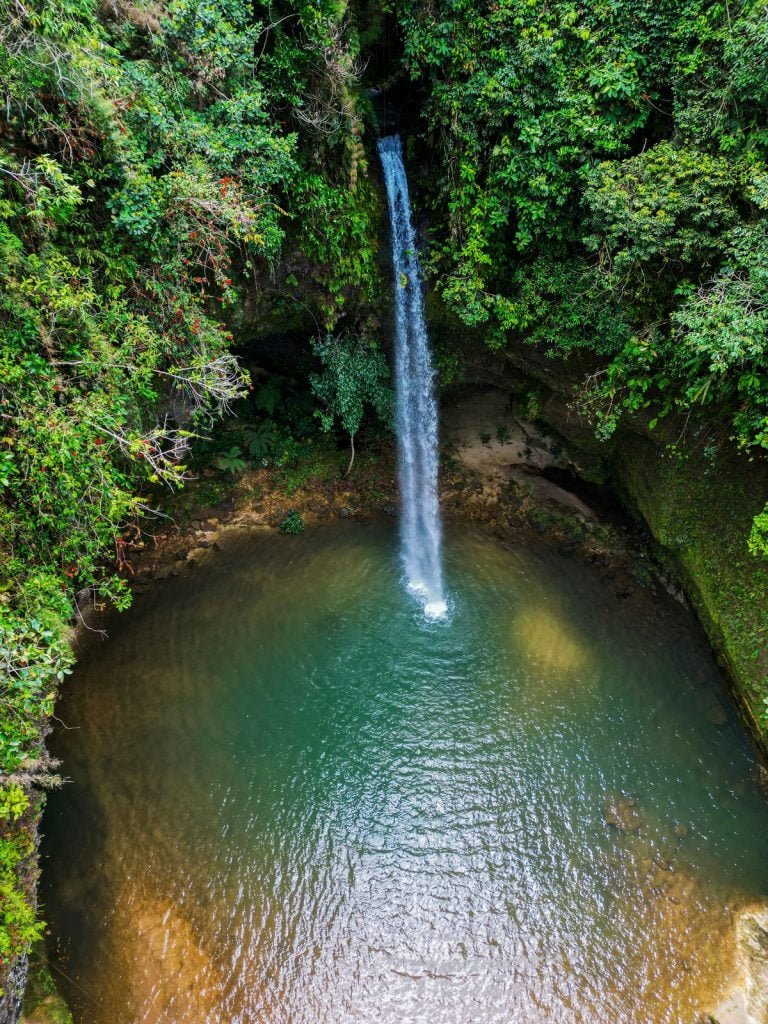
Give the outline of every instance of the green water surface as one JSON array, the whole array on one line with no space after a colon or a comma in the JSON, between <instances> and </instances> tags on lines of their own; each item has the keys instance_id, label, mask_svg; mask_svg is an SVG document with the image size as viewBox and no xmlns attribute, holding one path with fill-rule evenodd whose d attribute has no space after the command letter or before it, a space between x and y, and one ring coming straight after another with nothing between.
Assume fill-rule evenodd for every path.
<instances>
[{"instance_id":1,"label":"green water surface","mask_svg":"<svg viewBox=\"0 0 768 1024\"><path fill-rule=\"evenodd\" d=\"M454 530L446 539L447 580L453 606L448 621L426 623L400 585L394 532L388 524L347 524L313 528L294 538L244 530L190 574L158 584L85 655L57 711L64 724L53 744L72 783L51 798L45 821L44 895L62 987L81 1024L132 1024L136 1022L266 1024L498 1024L548 1022L684 1024L715 1005L731 979L733 915L746 904L768 897L768 811L754 780L754 761L693 618L670 599L641 591L622 599L597 570L540 544L509 544L469 530Z\"/></svg>"}]
</instances>

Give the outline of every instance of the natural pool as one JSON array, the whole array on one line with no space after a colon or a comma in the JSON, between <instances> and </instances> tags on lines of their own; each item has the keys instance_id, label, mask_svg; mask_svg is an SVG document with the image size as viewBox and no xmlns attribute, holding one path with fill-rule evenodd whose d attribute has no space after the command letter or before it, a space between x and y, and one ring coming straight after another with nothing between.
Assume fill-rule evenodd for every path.
<instances>
[{"instance_id":1,"label":"natural pool","mask_svg":"<svg viewBox=\"0 0 768 1024\"><path fill-rule=\"evenodd\" d=\"M544 543L509 545L468 529L455 529L446 537L446 577L454 608L448 622L426 623L399 585L393 530L389 525L344 523L285 538L272 532L233 532L196 572L158 585L112 625L110 642L90 648L67 687L54 746L72 783L51 797L45 820L44 898L65 993L80 1024L214 1024L506 1023L685 1024L716 1003L729 978L733 915L742 905L768 897L768 810L754 780L754 759L724 696L709 653L692 618L671 600L640 592L621 600L593 568L559 555Z\"/></svg>"}]
</instances>

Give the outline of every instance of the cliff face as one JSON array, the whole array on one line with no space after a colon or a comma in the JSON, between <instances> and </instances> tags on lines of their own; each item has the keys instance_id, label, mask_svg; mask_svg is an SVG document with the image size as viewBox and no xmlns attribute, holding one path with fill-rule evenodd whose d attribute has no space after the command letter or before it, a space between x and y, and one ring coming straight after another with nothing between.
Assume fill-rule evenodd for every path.
<instances>
[{"instance_id":1,"label":"cliff face","mask_svg":"<svg viewBox=\"0 0 768 1024\"><path fill-rule=\"evenodd\" d=\"M763 463L752 463L729 449L712 454L693 441L683 440L680 453L671 456L661 443L625 429L618 438L612 462L612 476L629 506L639 512L657 542L659 554L680 580L733 684L733 692L752 731L764 752L768 752L767 707L768 687L768 566L748 553L746 542L753 516L763 507L768 489L768 471Z\"/></svg>"},{"instance_id":2,"label":"cliff face","mask_svg":"<svg viewBox=\"0 0 768 1024\"><path fill-rule=\"evenodd\" d=\"M563 438L574 461L573 469L585 479L611 484L630 513L643 521L653 539L657 557L679 581L696 612L726 673L748 728L764 754L768 754L768 563L751 555L746 547L752 520L768 499L768 466L738 453L727 441L714 448L687 423L663 424L651 432L643 421L625 424L609 442L598 442L590 426L573 411L569 401L587 368L575 362L555 361L528 347L493 357L475 341L463 349L470 353L455 379L468 383L494 384L518 397L521 407Z\"/></svg>"},{"instance_id":3,"label":"cliff face","mask_svg":"<svg viewBox=\"0 0 768 1024\"><path fill-rule=\"evenodd\" d=\"M21 957L13 963L3 979L3 995L0 999L0 1024L17 1024L21 1014L27 977L27 957Z\"/></svg>"}]
</instances>

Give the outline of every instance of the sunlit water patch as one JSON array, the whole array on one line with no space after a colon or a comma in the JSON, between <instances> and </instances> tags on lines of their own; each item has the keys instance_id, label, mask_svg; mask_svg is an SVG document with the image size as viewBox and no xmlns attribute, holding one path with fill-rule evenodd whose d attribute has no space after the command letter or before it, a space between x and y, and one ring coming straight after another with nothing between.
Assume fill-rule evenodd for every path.
<instances>
[{"instance_id":1,"label":"sunlit water patch","mask_svg":"<svg viewBox=\"0 0 768 1024\"><path fill-rule=\"evenodd\" d=\"M728 982L734 913L745 903L768 897L768 812L753 780L753 761L693 621L675 603L640 594L620 600L594 570L542 547L510 547L473 532L454 532L446 538L450 616L430 623L402 590L392 531L378 524L314 528L295 538L259 533L234 534L196 574L162 583L113 624L110 640L87 653L66 690L55 748L73 782L51 799L45 820L45 899L63 988L82 1024L198 1024L223 1021L246 1024L498 1024L548 1022L684 1024L715 1003Z\"/></svg>"}]
</instances>

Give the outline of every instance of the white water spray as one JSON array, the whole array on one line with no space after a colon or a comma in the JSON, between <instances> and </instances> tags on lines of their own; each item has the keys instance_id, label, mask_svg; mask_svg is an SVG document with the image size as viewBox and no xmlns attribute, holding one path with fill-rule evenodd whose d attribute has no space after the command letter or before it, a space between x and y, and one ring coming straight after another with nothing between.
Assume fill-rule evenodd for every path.
<instances>
[{"instance_id":1,"label":"white water spray","mask_svg":"<svg viewBox=\"0 0 768 1024\"><path fill-rule=\"evenodd\" d=\"M402 505L401 530L402 554L409 589L421 598L427 618L440 618L446 614L447 608L443 587L441 552L442 536L438 495L438 416L433 369L424 314L421 275L414 230L412 225L410 201L400 139L396 135L383 138L377 143L385 180L390 217L394 274L395 320L396 421L399 452L399 470Z\"/></svg>"}]
</instances>

